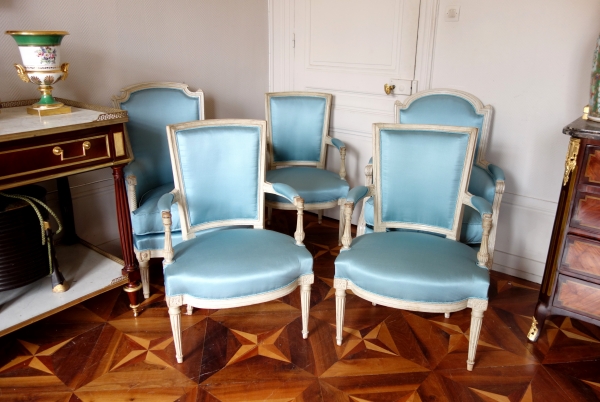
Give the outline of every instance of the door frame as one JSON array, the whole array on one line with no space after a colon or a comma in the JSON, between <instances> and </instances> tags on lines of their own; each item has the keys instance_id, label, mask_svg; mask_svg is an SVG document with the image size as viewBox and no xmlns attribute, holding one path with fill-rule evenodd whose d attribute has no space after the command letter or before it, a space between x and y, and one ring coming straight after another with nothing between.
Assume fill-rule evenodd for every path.
<instances>
[{"instance_id":1,"label":"door frame","mask_svg":"<svg viewBox=\"0 0 600 402\"><path fill-rule=\"evenodd\" d=\"M269 78L269 92L292 91L298 89L293 87L294 83L294 48L295 42L294 29L294 14L295 0L268 0ZM414 80L418 83L416 92L431 88L434 58L435 40L440 0L421 0L419 15L419 22Z\"/></svg>"}]
</instances>

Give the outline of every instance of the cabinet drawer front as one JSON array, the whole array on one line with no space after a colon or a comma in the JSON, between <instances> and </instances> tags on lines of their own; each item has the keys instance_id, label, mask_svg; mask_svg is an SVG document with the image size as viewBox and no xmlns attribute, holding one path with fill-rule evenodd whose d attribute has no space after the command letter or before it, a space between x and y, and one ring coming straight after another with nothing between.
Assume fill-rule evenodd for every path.
<instances>
[{"instance_id":1,"label":"cabinet drawer front","mask_svg":"<svg viewBox=\"0 0 600 402\"><path fill-rule=\"evenodd\" d=\"M600 279L600 242L569 235L565 244L565 250L563 255L562 266L565 269L588 276L594 277Z\"/></svg>"},{"instance_id":2,"label":"cabinet drawer front","mask_svg":"<svg viewBox=\"0 0 600 402\"><path fill-rule=\"evenodd\" d=\"M11 150L0 153L0 174L3 179L61 168L67 166L73 166L101 160L111 161L109 142L108 134L100 134L74 140L54 142L36 146Z\"/></svg>"},{"instance_id":3,"label":"cabinet drawer front","mask_svg":"<svg viewBox=\"0 0 600 402\"><path fill-rule=\"evenodd\" d=\"M600 185L600 147L593 146L589 146L586 148L586 152L585 159L583 165L585 169L583 177L581 182L593 184Z\"/></svg>"},{"instance_id":4,"label":"cabinet drawer front","mask_svg":"<svg viewBox=\"0 0 600 402\"><path fill-rule=\"evenodd\" d=\"M578 193L576 196L573 207L574 209L571 221L571 226L580 228L589 231L600 232L600 195L585 193Z\"/></svg>"},{"instance_id":5,"label":"cabinet drawer front","mask_svg":"<svg viewBox=\"0 0 600 402\"><path fill-rule=\"evenodd\" d=\"M600 319L600 285L590 283L559 274L557 291L553 305L596 319Z\"/></svg>"}]
</instances>

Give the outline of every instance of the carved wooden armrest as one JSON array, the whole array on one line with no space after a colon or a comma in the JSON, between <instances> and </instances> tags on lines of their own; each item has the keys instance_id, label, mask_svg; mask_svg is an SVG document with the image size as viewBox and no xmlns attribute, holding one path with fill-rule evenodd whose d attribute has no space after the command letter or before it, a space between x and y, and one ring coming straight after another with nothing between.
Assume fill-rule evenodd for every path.
<instances>
[{"instance_id":1,"label":"carved wooden armrest","mask_svg":"<svg viewBox=\"0 0 600 402\"><path fill-rule=\"evenodd\" d=\"M332 146L336 147L340 153L341 163L340 170L339 174L341 179L345 180L347 172L346 171L345 161L346 159L346 146L341 140L327 136L325 138L325 143Z\"/></svg>"},{"instance_id":2,"label":"carved wooden armrest","mask_svg":"<svg viewBox=\"0 0 600 402\"><path fill-rule=\"evenodd\" d=\"M275 194L283 197L290 201L297 208L297 226L294 236L297 246L303 246L303 242L305 235L303 228L303 223L304 201L299 195L291 186L281 183L273 183L265 182L263 185L263 190L268 193Z\"/></svg>"}]
</instances>

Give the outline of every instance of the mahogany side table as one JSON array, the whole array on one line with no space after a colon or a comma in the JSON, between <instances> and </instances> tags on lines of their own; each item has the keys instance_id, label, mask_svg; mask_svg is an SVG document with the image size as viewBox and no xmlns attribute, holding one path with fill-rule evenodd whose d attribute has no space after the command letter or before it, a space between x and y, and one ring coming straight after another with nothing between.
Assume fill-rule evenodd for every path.
<instances>
[{"instance_id":1,"label":"mahogany side table","mask_svg":"<svg viewBox=\"0 0 600 402\"><path fill-rule=\"evenodd\" d=\"M139 305L140 275L133 249L132 234L123 168L133 157L131 149L124 125L128 120L127 112L118 109L86 104L64 99L59 100L72 108L72 113L52 116L36 116L27 114L26 108L37 100L6 102L0 104L0 190L51 179L57 179L60 206L63 218L65 233L62 241L67 244L75 243L79 241L75 233L71 199L67 176L111 166L113 174L118 224L123 259L122 282L127 282L124 288L128 295L135 316Z\"/></svg>"}]
</instances>

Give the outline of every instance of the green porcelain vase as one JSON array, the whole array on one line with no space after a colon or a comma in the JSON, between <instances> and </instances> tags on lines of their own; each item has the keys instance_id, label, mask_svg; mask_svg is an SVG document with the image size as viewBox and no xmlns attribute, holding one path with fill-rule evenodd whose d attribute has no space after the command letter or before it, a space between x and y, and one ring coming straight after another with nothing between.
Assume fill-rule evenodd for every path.
<instances>
[{"instance_id":1,"label":"green porcelain vase","mask_svg":"<svg viewBox=\"0 0 600 402\"><path fill-rule=\"evenodd\" d=\"M594 121L600 122L600 100L599 96L600 86L600 36L597 41L594 56L591 77L591 87L589 107L588 119Z\"/></svg>"},{"instance_id":2,"label":"green porcelain vase","mask_svg":"<svg viewBox=\"0 0 600 402\"><path fill-rule=\"evenodd\" d=\"M29 82L38 85L38 89L42 94L40 100L31 107L42 110L62 108L63 103L56 101L52 95L52 85L61 80L66 80L68 73L68 63L60 63L60 45L63 37L69 33L65 31L6 31L6 34L11 35L17 43L23 64L15 64L19 77L25 82Z\"/></svg>"}]
</instances>

